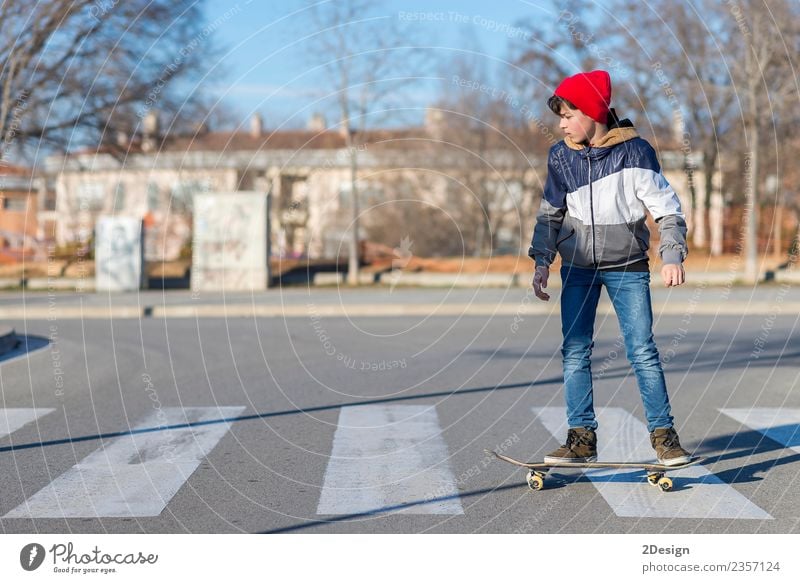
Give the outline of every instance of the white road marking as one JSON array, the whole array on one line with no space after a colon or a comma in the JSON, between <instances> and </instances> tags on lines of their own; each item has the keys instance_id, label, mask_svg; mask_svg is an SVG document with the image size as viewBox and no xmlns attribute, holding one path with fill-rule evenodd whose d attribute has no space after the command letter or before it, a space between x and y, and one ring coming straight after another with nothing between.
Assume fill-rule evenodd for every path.
<instances>
[{"instance_id":1,"label":"white road marking","mask_svg":"<svg viewBox=\"0 0 800 583\"><path fill-rule=\"evenodd\" d=\"M442 436L435 408L431 406L375 404L342 408L316 514L329 515L355 514L375 512L394 512L410 514L438 514L455 515L463 513L455 478L450 468L448 448Z\"/></svg>"},{"instance_id":2,"label":"white road marking","mask_svg":"<svg viewBox=\"0 0 800 583\"><path fill-rule=\"evenodd\" d=\"M735 489L712 474L701 464L666 474L673 479L675 490L665 493L648 484L644 470L592 469L584 472L619 517L684 518L773 519L771 515L750 501ZM596 408L598 423L598 459L606 461L655 461L655 453L650 444L646 425L621 408ZM534 408L534 412L560 444L566 438L567 426L565 409L559 407ZM552 471L556 473L567 471L560 468Z\"/></svg>"},{"instance_id":3,"label":"white road marking","mask_svg":"<svg viewBox=\"0 0 800 583\"><path fill-rule=\"evenodd\" d=\"M8 518L135 517L158 516L201 462L213 449L230 428L230 422L211 423L172 429L160 427L231 418L240 414L245 407L228 407L164 408L151 414L132 430L159 428L151 431L117 437L106 447L98 449L4 516Z\"/></svg>"},{"instance_id":4,"label":"white road marking","mask_svg":"<svg viewBox=\"0 0 800 583\"><path fill-rule=\"evenodd\" d=\"M7 409L0 409L0 440L29 423L56 410L52 408L9 408Z\"/></svg>"},{"instance_id":5,"label":"white road marking","mask_svg":"<svg viewBox=\"0 0 800 583\"><path fill-rule=\"evenodd\" d=\"M739 422L794 451L800 453L800 409L784 408L726 408L719 411Z\"/></svg>"}]
</instances>

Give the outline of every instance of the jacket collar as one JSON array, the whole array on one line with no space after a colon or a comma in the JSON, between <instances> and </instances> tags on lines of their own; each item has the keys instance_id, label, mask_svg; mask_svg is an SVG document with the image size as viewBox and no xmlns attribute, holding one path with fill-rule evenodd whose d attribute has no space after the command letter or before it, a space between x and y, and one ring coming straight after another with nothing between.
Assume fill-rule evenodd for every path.
<instances>
[{"instance_id":1,"label":"jacket collar","mask_svg":"<svg viewBox=\"0 0 800 583\"><path fill-rule=\"evenodd\" d=\"M609 129L608 133L597 143L591 146L592 149L599 148L610 148L624 142L640 136L630 120L626 118L620 121ZM570 149L577 150L588 150L583 144L576 143L568 136L564 138L565 143Z\"/></svg>"}]
</instances>

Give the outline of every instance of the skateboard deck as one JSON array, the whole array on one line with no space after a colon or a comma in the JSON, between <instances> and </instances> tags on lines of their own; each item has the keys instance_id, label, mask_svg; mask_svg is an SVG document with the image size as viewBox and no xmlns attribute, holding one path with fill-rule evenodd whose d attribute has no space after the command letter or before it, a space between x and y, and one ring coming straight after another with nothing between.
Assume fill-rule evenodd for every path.
<instances>
[{"instance_id":1,"label":"skateboard deck","mask_svg":"<svg viewBox=\"0 0 800 583\"><path fill-rule=\"evenodd\" d=\"M591 462L569 463L523 462L494 451L484 450L487 454L493 455L503 461L529 469L527 483L532 490L543 490L545 476L551 468L590 468L641 469L647 472L648 483L658 486L662 491L670 491L673 485L672 480L665 476L666 472L686 468L701 463L706 458L694 457L687 463L669 466L650 462Z\"/></svg>"}]
</instances>

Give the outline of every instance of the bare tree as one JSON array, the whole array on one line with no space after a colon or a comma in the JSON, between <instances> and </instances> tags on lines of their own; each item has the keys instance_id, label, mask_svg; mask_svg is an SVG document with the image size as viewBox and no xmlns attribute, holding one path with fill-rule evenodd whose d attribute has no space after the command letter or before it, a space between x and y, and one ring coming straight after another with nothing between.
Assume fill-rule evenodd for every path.
<instances>
[{"instance_id":1,"label":"bare tree","mask_svg":"<svg viewBox=\"0 0 800 583\"><path fill-rule=\"evenodd\" d=\"M122 137L140 133L140 123L150 110L168 112L171 119L165 120L175 131L188 130L207 109L199 92L189 95L177 84L193 79L204 61L212 54L210 38L216 25L205 23L202 0L128 0L124 2L98 2L94 0L45 0L33 3L22 0L5 0L0 7L0 61L0 134L3 140L2 160L6 160L11 149L31 145L62 149L84 145L122 146Z\"/></svg>"},{"instance_id":2,"label":"bare tree","mask_svg":"<svg viewBox=\"0 0 800 583\"><path fill-rule=\"evenodd\" d=\"M359 204L357 184L358 165L357 152L363 141L368 127L375 126L388 118L389 111L401 95L406 95L420 75L424 74L424 58L422 52L414 47L413 34L400 30L397 13L382 8L382 2L374 0L342 0L328 3L315 3L309 8L315 32L308 40L309 60L322 67L326 79L325 94L334 97L347 149L350 153L350 171L352 219L349 246L348 281L350 285L358 285L359 257Z\"/></svg>"},{"instance_id":3,"label":"bare tree","mask_svg":"<svg viewBox=\"0 0 800 583\"><path fill-rule=\"evenodd\" d=\"M797 87L796 72L800 63L796 51L800 43L800 6L788 0L744 0L740 3L730 2L730 20L741 33L740 42L735 46L740 48L732 62L732 75L742 90L740 94L745 133L742 141L746 153L744 173L747 212L745 216L746 249L745 276L753 282L758 278L758 230L762 185L761 152L764 134L771 124L777 139L783 139L779 134L789 131L787 125L797 118L791 111L796 108Z\"/></svg>"},{"instance_id":4,"label":"bare tree","mask_svg":"<svg viewBox=\"0 0 800 583\"><path fill-rule=\"evenodd\" d=\"M462 224L453 218L452 208L440 208L420 196L420 192L433 192L441 186L442 176L436 172L430 172L424 169L387 173L382 177L381 184L387 204L383 205L382 213L365 222L364 227L371 243L376 243L396 251L392 254L398 259L402 259L403 253L419 257L439 257L453 255L463 255L467 249ZM401 261L393 262L395 267L404 267Z\"/></svg>"},{"instance_id":5,"label":"bare tree","mask_svg":"<svg viewBox=\"0 0 800 583\"><path fill-rule=\"evenodd\" d=\"M513 38L509 45L509 61L519 68L515 77L515 84L520 90L525 90L532 103L538 105L537 113L542 114L546 108L546 101L561 80L581 70L596 68L596 61L591 54L586 40L595 34L588 27L591 20L580 16L590 14L593 3L588 0L567 0L562 3L553 0L542 5L542 12L535 17L523 19L519 22L519 27L526 30L527 34Z\"/></svg>"},{"instance_id":6,"label":"bare tree","mask_svg":"<svg viewBox=\"0 0 800 583\"><path fill-rule=\"evenodd\" d=\"M715 207L722 207L719 177L723 153L728 161L742 157L745 161L746 224L746 270L749 277L755 278L758 212L764 128L772 122L776 134L786 135L797 121L796 107L800 6L788 0L733 0L723 4L710 0L677 3L669 0L653 0L645 5L625 0L593 7L583 0L575 0L552 8L549 16L528 23L532 32L526 43L516 43L517 62L532 76L532 94L544 99L560 79L579 70L606 68L615 79L615 101L646 112L646 121L654 138L663 132L673 133L682 147L694 215L693 220L694 244L708 246L706 215L712 199ZM690 156L700 151L705 184L695 184ZM722 252L721 224L712 227L711 251ZM723 214L717 212L714 219L721 222Z\"/></svg>"},{"instance_id":7,"label":"bare tree","mask_svg":"<svg viewBox=\"0 0 800 583\"><path fill-rule=\"evenodd\" d=\"M646 85L641 89L649 93L648 106L644 110L649 118L655 116L657 123L671 132L682 150L692 212L692 233L694 245L718 253L722 251L721 230L718 225L711 229L712 236L720 239L709 242L707 223L710 202L722 196L714 179L718 172L720 150L729 137L738 135L735 88L727 68L719 65L735 35L726 22L718 4L709 0L700 0L690 3L676 3L665 0L656 0L644 6L621 0L608 7L615 17L616 26L611 27L610 33L617 44L628 48L619 53L630 68L646 78ZM700 152L704 183L696 184L691 159L696 152ZM656 31L644 37L638 33L642 30ZM721 213L714 216L721 222Z\"/></svg>"},{"instance_id":8,"label":"bare tree","mask_svg":"<svg viewBox=\"0 0 800 583\"><path fill-rule=\"evenodd\" d=\"M732 125L726 122L733 97L730 78L718 64L719 56L712 48L719 42L719 33L709 34L709 25L720 20L704 0L689 5L662 0L654 0L646 5L625 0L618 0L607 5L592 5L582 0L574 0L551 12L550 17L531 22L530 42L517 49L519 65L546 81L544 91L535 92L542 104L560 80L580 70L602 68L609 71L614 82L613 105L621 117L634 117L638 129L653 138L682 131L685 136L674 136L684 143L684 163L691 206L698 209L693 218L694 243L706 247L705 211L708 201L703 195L712 191L712 180L716 169L720 134ZM692 152L701 150L706 184L700 189L695 188ZM646 35L640 34L642 30L652 31Z\"/></svg>"},{"instance_id":9,"label":"bare tree","mask_svg":"<svg viewBox=\"0 0 800 583\"><path fill-rule=\"evenodd\" d=\"M486 63L491 61L473 36L465 36L450 58L441 61L439 72L445 83L436 102L431 109L439 118L436 128L430 128L437 141L435 155L449 161L448 166L441 169L448 175L448 188L451 198L447 211L457 216L464 233L469 233L464 250L475 256L490 256L498 247L498 234L503 230L519 230L524 172L530 168L533 140L524 112L529 102L518 91L508 65L490 73Z\"/></svg>"},{"instance_id":10,"label":"bare tree","mask_svg":"<svg viewBox=\"0 0 800 583\"><path fill-rule=\"evenodd\" d=\"M692 223L694 244L717 253L722 251L722 226L714 225L711 242L707 243L706 216L712 199L721 208L719 185L715 179L721 166L721 154L726 154L723 160L744 158L743 187L746 199L745 228L745 276L754 281L757 277L757 230L762 176L761 153L765 145L763 137L764 130L770 123L782 133L787 131L788 98L798 93L792 68L797 69L798 18L797 7L784 0L767 3L762 0L732 1L722 5L712 0L699 0L689 3L676 3L665 0L653 0L646 9L622 0L612 8L624 26L616 36L635 38L630 32L645 29L658 31L630 53L639 54L648 53L654 64L650 68L657 73L655 86L664 93L661 100L672 103L684 126L684 155L695 149L702 153L702 166L705 182L695 193L690 164L686 164L695 212ZM717 212L715 220L722 221L722 214Z\"/></svg>"}]
</instances>

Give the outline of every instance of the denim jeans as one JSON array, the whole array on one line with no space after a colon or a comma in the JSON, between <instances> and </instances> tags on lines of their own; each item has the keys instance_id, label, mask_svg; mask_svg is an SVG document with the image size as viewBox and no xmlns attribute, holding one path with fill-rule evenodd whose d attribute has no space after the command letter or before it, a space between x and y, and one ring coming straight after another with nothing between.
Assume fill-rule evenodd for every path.
<instances>
[{"instance_id":1,"label":"denim jeans","mask_svg":"<svg viewBox=\"0 0 800 583\"><path fill-rule=\"evenodd\" d=\"M586 427L594 429L598 426L594 412L591 362L595 317L602 286L605 285L618 318L628 359L633 367L644 407L648 428L651 432L656 428L673 426L673 420L663 371L652 331L653 318L649 285L650 272L616 271L610 272L599 270L562 266L561 312L563 340L562 348L565 394L569 427Z\"/></svg>"}]
</instances>

